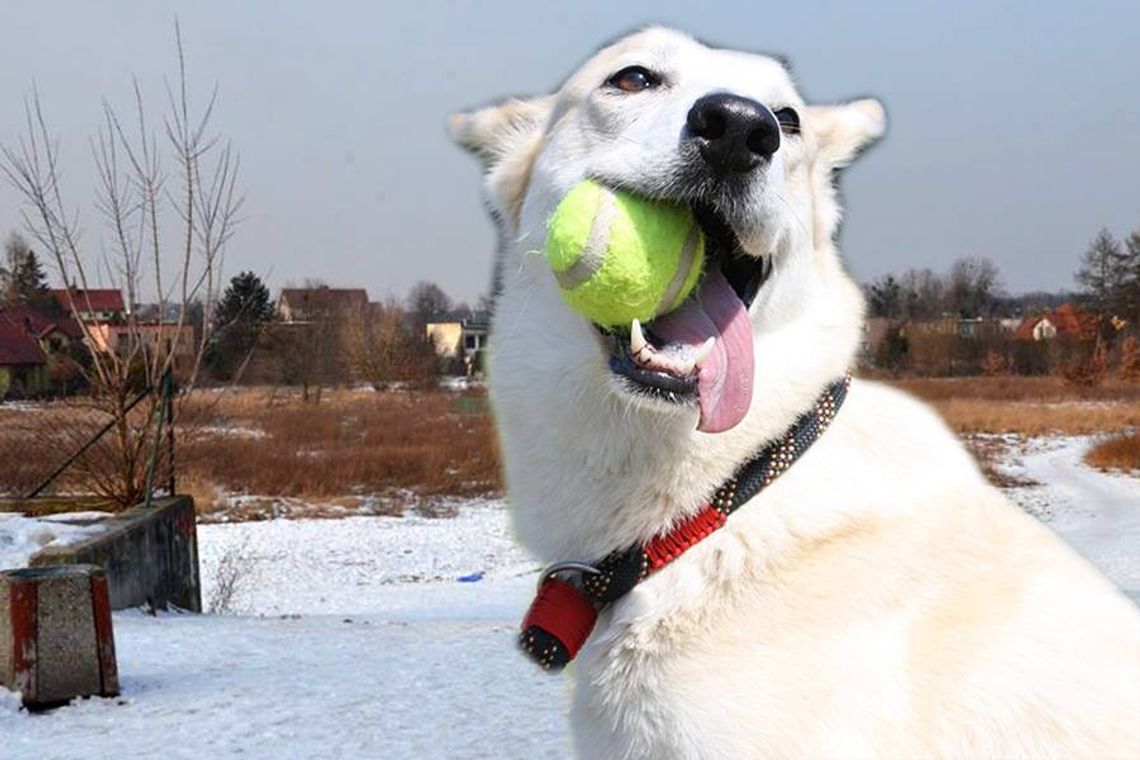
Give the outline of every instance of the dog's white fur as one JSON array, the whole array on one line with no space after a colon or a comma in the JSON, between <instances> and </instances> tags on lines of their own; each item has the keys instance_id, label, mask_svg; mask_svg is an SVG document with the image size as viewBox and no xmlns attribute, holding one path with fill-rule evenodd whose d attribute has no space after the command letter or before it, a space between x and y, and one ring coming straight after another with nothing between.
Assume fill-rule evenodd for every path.
<instances>
[{"instance_id":1,"label":"dog's white fur","mask_svg":"<svg viewBox=\"0 0 1140 760\"><path fill-rule=\"evenodd\" d=\"M772 58L708 48L675 31L653 28L626 37L589 59L554 96L507 103L452 118L452 134L488 166L486 190L507 238L490 351L489 376L517 532L522 543L545 561L591 560L661 531L698 507L741 461L780 434L855 358L863 313L862 294L844 271L833 241L840 214L831 176L884 131L885 114L875 100L828 107L805 106L782 65ZM787 474L734 515L726 526L605 611L578 661L572 719L578 754L591 758L899 757L1140 757L1140 615L1132 604L1075 554L986 483L969 454L934 413L904 393L857 380L833 426ZM715 199L749 253L772 256L775 271L752 306L756 363L754 403L741 425L717 436L697 432L695 410L639 399L624 391L611 373L593 327L565 306L541 254L546 219L560 196L586 175L640 192L688 199L689 189L676 184L678 136L692 102L714 91L730 91L778 108L791 105L801 113L802 135L784 138L770 165L742 197ZM665 86L629 95L602 86L611 74L634 63L664 74Z\"/></svg>"}]
</instances>

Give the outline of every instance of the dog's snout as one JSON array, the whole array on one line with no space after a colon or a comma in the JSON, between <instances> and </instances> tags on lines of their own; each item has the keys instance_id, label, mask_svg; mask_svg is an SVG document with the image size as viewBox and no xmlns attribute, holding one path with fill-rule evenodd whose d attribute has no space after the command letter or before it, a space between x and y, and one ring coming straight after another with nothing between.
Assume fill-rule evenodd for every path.
<instances>
[{"instance_id":1,"label":"dog's snout","mask_svg":"<svg viewBox=\"0 0 1140 760\"><path fill-rule=\"evenodd\" d=\"M750 171L771 157L780 146L780 127L771 111L757 101L726 93L717 93L704 96L697 100L688 113L686 139L695 141L704 160L716 171L742 173Z\"/></svg>"}]
</instances>

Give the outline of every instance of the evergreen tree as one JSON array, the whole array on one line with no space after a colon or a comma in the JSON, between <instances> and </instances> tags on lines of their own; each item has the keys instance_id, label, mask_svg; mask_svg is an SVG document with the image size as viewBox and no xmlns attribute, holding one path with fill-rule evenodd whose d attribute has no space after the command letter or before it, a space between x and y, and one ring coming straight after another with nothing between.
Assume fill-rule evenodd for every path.
<instances>
[{"instance_id":1,"label":"evergreen tree","mask_svg":"<svg viewBox=\"0 0 1140 760\"><path fill-rule=\"evenodd\" d=\"M253 272L243 272L231 280L222 298L214 311L210 343L206 358L208 366L217 378L225 380L232 379L246 361L256 345L264 324L272 318L273 310L269 290Z\"/></svg>"},{"instance_id":2,"label":"evergreen tree","mask_svg":"<svg viewBox=\"0 0 1140 760\"><path fill-rule=\"evenodd\" d=\"M41 309L50 307L52 300L45 273L35 253L18 233L12 233L5 244L7 268L0 268L0 275L3 281L3 302L10 304L22 303Z\"/></svg>"},{"instance_id":3,"label":"evergreen tree","mask_svg":"<svg viewBox=\"0 0 1140 760\"><path fill-rule=\"evenodd\" d=\"M1125 242L1125 259L1123 264L1122 291L1119 298L1121 309L1120 316L1128 320L1135 330L1140 330L1140 227L1131 232Z\"/></svg>"},{"instance_id":4,"label":"evergreen tree","mask_svg":"<svg viewBox=\"0 0 1140 760\"><path fill-rule=\"evenodd\" d=\"M893 275L889 275L870 285L868 295L870 313L871 317L879 317L896 319L902 317L903 305L903 295L901 286Z\"/></svg>"},{"instance_id":5,"label":"evergreen tree","mask_svg":"<svg viewBox=\"0 0 1140 760\"><path fill-rule=\"evenodd\" d=\"M1102 228L1083 255L1081 268L1075 273L1075 278L1082 288L1082 294L1090 307L1100 316L1110 316L1123 302L1127 257L1120 244L1107 229Z\"/></svg>"}]
</instances>

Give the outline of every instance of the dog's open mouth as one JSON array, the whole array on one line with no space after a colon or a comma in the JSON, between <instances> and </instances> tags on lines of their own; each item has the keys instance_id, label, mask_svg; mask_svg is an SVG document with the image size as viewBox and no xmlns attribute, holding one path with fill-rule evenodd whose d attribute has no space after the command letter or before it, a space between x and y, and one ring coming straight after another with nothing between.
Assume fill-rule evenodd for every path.
<instances>
[{"instance_id":1,"label":"dog's open mouth","mask_svg":"<svg viewBox=\"0 0 1140 760\"><path fill-rule=\"evenodd\" d=\"M705 432L721 432L737 425L750 407L754 367L752 330L747 311L768 273L768 260L746 254L727 220L710 206L694 204L694 215L706 238L706 270L698 287L678 308L642 326L636 320L627 328L602 330L610 349L610 367L630 391L677 404L696 403L701 413L698 428Z\"/></svg>"}]
</instances>

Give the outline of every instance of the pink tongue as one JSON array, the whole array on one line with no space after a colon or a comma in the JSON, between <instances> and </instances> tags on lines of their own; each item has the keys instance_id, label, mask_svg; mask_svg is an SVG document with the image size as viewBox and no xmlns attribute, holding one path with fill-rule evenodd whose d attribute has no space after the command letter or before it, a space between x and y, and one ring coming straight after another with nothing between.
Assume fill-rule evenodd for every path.
<instances>
[{"instance_id":1,"label":"pink tongue","mask_svg":"<svg viewBox=\"0 0 1140 760\"><path fill-rule=\"evenodd\" d=\"M710 336L715 338L713 349L699 370L698 383L700 417L697 430L713 433L729 430L741 421L750 407L754 372L753 339L751 324L746 309L718 267L713 267L704 277L698 294L674 311L657 318L651 324L652 332L661 339L694 347L701 346Z\"/></svg>"}]
</instances>

